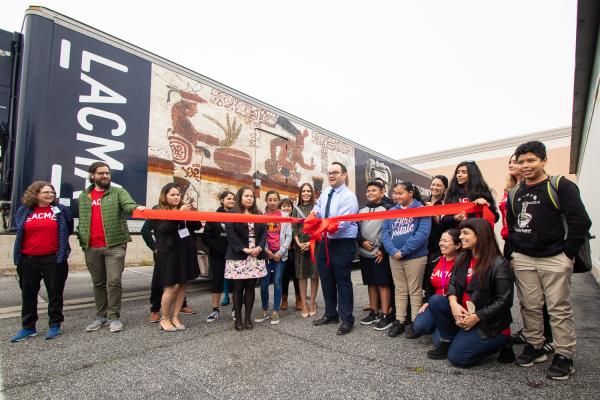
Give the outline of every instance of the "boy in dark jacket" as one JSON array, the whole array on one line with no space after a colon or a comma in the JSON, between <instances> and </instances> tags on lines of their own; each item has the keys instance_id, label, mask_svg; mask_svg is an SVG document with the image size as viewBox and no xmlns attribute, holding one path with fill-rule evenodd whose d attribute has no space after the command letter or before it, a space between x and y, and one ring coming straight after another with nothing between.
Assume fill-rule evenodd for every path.
<instances>
[{"instance_id":1,"label":"boy in dark jacket","mask_svg":"<svg viewBox=\"0 0 600 400\"><path fill-rule=\"evenodd\" d=\"M578 187L566 178L560 177L555 188L544 170L547 161L545 145L537 140L519 145L515 152L519 168L524 180L515 191L509 194L507 216L510 243L513 249L514 268L517 291L521 306L524 327L523 334L529 344L525 346L523 354L517 357L516 363L521 366L531 366L535 363L548 359L542 347L544 343L542 308L546 299L555 345L555 356L546 376L551 379L566 380L574 372L573 357L576 341L573 314L569 298L574 259L589 230L591 223L580 197ZM558 198L554 198L553 191Z\"/></svg>"}]
</instances>

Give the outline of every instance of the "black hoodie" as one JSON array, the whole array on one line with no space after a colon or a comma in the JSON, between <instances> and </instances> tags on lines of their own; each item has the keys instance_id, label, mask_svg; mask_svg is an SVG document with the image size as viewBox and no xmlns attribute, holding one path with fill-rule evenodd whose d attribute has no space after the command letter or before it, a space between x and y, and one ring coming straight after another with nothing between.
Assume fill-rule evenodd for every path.
<instances>
[{"instance_id":1,"label":"black hoodie","mask_svg":"<svg viewBox=\"0 0 600 400\"><path fill-rule=\"evenodd\" d=\"M564 252L569 258L573 259L591 226L591 221L581 200L577 185L565 178L560 178L557 190L560 203L560 211L555 207L548 192L548 179L533 185L527 185L523 181L519 186L512 201L507 202L507 223L509 231L509 240L514 252L518 252L533 257L550 257ZM565 230L563 226L563 214L568 228L568 234L565 240Z\"/></svg>"}]
</instances>

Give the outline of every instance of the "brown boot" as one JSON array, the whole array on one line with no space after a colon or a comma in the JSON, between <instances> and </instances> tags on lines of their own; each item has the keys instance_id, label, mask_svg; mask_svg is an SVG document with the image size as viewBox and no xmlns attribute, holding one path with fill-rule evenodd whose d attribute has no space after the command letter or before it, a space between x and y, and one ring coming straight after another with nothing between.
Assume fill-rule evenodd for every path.
<instances>
[{"instance_id":1,"label":"brown boot","mask_svg":"<svg viewBox=\"0 0 600 400\"><path fill-rule=\"evenodd\" d=\"M280 309L283 311L287 310L288 308L288 297L287 295L283 295L282 298Z\"/></svg>"},{"instance_id":2,"label":"brown boot","mask_svg":"<svg viewBox=\"0 0 600 400\"><path fill-rule=\"evenodd\" d=\"M303 310L303 303L301 298L299 297L301 296L296 296L295 308L297 312Z\"/></svg>"}]
</instances>

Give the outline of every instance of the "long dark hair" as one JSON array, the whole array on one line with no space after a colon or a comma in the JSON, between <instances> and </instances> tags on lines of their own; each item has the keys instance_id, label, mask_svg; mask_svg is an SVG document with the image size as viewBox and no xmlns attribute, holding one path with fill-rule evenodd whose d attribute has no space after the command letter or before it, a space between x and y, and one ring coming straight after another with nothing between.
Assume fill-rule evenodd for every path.
<instances>
[{"instance_id":1,"label":"long dark hair","mask_svg":"<svg viewBox=\"0 0 600 400\"><path fill-rule=\"evenodd\" d=\"M178 190L180 194L180 200L179 204L174 208L177 209L181 206L183 198L183 196L181 196L181 190L179 186L177 184L173 183L169 183L162 187L159 197L158 204L158 208L161 209L171 209L167 202L166 196L170 190L174 188Z\"/></svg>"},{"instance_id":2,"label":"long dark hair","mask_svg":"<svg viewBox=\"0 0 600 400\"><path fill-rule=\"evenodd\" d=\"M315 192L314 188L311 183L306 182L308 183L304 183L299 187L297 205L300 206L304 204L302 198L302 191L305 186L309 187L311 191L311 197L309 205L310 204L314 204L316 201L315 196Z\"/></svg>"},{"instance_id":3,"label":"long dark hair","mask_svg":"<svg viewBox=\"0 0 600 400\"><path fill-rule=\"evenodd\" d=\"M254 192L251 187L247 186L244 186L239 189L238 190L235 197L236 197L236 205L234 209L234 212L241 213L243 213L246 208L241 204L241 200L243 195L246 190L248 190L254 194ZM262 214L258 209L256 205L256 196L254 196L254 201L252 205L249 210L250 213L253 214L261 215Z\"/></svg>"},{"instance_id":4,"label":"long dark hair","mask_svg":"<svg viewBox=\"0 0 600 400\"><path fill-rule=\"evenodd\" d=\"M445 203L449 204L459 202L461 195L466 195L471 200L482 197L491 202L494 198L489 199L491 191L475 161L463 161L456 166L455 170L450 182L446 197ZM456 176L457 172L460 167L467 167L468 179L466 188L462 188L458 183Z\"/></svg>"},{"instance_id":5,"label":"long dark hair","mask_svg":"<svg viewBox=\"0 0 600 400\"><path fill-rule=\"evenodd\" d=\"M474 274L479 280L481 286L485 287L487 280L486 278L489 271L496 259L501 253L494 233L491 224L486 220L482 218L472 218L461 221L458 227L460 230L465 229L469 229L473 231L477 237L477 244L476 246L479 257L474 267ZM463 248L457 260L457 265L472 258L472 252Z\"/></svg>"},{"instance_id":6,"label":"long dark hair","mask_svg":"<svg viewBox=\"0 0 600 400\"><path fill-rule=\"evenodd\" d=\"M422 197L418 188L409 181L402 181L395 184L394 187L395 188L398 186L402 186L408 192L412 192L413 194L413 200L417 200L423 204L425 203Z\"/></svg>"}]
</instances>

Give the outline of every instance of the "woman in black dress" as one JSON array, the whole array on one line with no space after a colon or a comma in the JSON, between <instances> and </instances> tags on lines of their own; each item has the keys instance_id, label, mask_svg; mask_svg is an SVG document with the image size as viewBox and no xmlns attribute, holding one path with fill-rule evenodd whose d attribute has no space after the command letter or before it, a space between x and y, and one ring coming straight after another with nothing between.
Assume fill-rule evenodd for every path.
<instances>
[{"instance_id":1,"label":"woman in black dress","mask_svg":"<svg viewBox=\"0 0 600 400\"><path fill-rule=\"evenodd\" d=\"M185 329L185 325L179 320L179 315L185 296L186 282L196 278L199 274L199 269L195 239L193 232L200 229L200 222L157 220L155 224L155 229L157 256L156 263L160 269L160 275L164 289L161 304L162 317L160 321L160 329L171 332ZM173 183L169 183L162 188L159 200L158 208L165 210L175 210L190 211L193 207L189 204L182 204L180 187Z\"/></svg>"}]
</instances>

